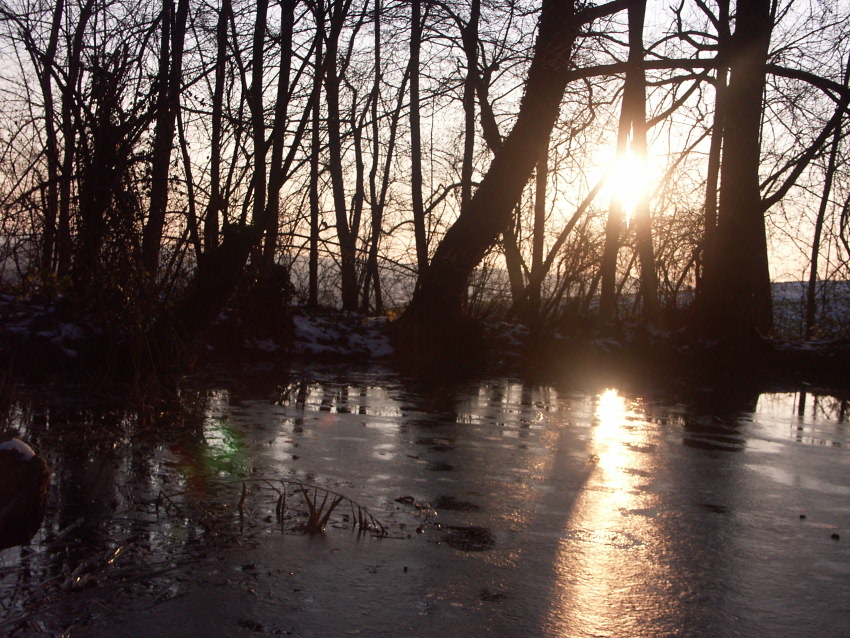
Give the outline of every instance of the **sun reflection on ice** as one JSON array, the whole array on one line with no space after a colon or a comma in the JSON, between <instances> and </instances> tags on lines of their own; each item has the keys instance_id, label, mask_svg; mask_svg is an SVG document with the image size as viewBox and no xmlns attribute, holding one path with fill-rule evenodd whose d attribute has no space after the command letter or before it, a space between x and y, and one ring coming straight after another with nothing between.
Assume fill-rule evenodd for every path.
<instances>
[{"instance_id":1,"label":"sun reflection on ice","mask_svg":"<svg viewBox=\"0 0 850 638\"><path fill-rule=\"evenodd\" d=\"M616 447L621 447L624 432L624 427L629 416L634 416L628 410L625 398L619 395L615 389L608 389L598 396L594 414L596 422L596 426L593 439L596 446L603 454L599 456L599 466L608 469L614 469L618 456Z\"/></svg>"},{"instance_id":2,"label":"sun reflection on ice","mask_svg":"<svg viewBox=\"0 0 850 638\"><path fill-rule=\"evenodd\" d=\"M651 429L638 405L621 395L614 389L609 389L595 397L594 424L590 453L595 466L579 496L562 536L556 557L559 587L550 610L549 625L555 635L649 635L650 627L629 626L652 616L647 610L656 607L659 615L670 614L669 602L660 597L657 584L664 581L663 568L651 557L664 549L664 540L656 522L657 504L644 486L651 478L652 463L649 440Z\"/></svg>"}]
</instances>

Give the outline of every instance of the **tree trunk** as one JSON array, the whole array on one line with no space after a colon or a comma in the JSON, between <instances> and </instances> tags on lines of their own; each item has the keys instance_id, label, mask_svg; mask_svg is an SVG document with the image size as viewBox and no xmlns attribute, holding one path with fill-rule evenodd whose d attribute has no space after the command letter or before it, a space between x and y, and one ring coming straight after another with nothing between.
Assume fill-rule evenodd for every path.
<instances>
[{"instance_id":1,"label":"tree trunk","mask_svg":"<svg viewBox=\"0 0 850 638\"><path fill-rule=\"evenodd\" d=\"M313 92L311 96L312 108L310 170L309 191L310 213L310 232L308 296L308 306L314 308L318 306L318 271L320 232L319 222L320 218L319 183L320 168L319 163L319 156L321 145L321 117L320 100L324 61L323 56L323 37L324 23L321 16L317 15L317 21L321 21L317 28Z\"/></svg>"},{"instance_id":2,"label":"tree trunk","mask_svg":"<svg viewBox=\"0 0 850 638\"><path fill-rule=\"evenodd\" d=\"M382 313L382 303L379 271L377 263L378 249L383 222L383 206L379 206L377 180L380 144L379 135L378 108L382 78L381 37L381 0L375 0L374 7L374 71L372 91L370 96L371 116L372 154L372 161L368 179L371 211L371 230L367 260L361 300L361 312L367 313L369 309L371 284L374 284L376 312Z\"/></svg>"},{"instance_id":3,"label":"tree trunk","mask_svg":"<svg viewBox=\"0 0 850 638\"><path fill-rule=\"evenodd\" d=\"M644 0L629 5L628 11L629 31L629 49L618 132L616 156L618 161L622 160L628 151L630 137L632 150L638 157L638 161L647 161L645 102L646 85L644 66L644 51L642 38L646 4ZM605 242L601 267L600 322L612 322L616 317L617 263L623 226L625 221L622 198L616 193L612 198L606 227ZM658 318L657 284L651 235L651 224L648 195L645 191L637 203L635 213L637 249L641 263L641 292L647 317L651 322Z\"/></svg>"},{"instance_id":4,"label":"tree trunk","mask_svg":"<svg viewBox=\"0 0 850 638\"><path fill-rule=\"evenodd\" d=\"M471 4L469 21L462 31L462 40L467 62L467 74L464 85L463 96L463 103L465 120L464 135L464 146L461 173L461 209L465 208L472 199L472 182L474 165L475 135L475 110L476 84L479 78L478 67L478 52L479 36L478 31L480 12L480 0L472 0Z\"/></svg>"},{"instance_id":5,"label":"tree trunk","mask_svg":"<svg viewBox=\"0 0 850 638\"><path fill-rule=\"evenodd\" d=\"M182 76L183 53L189 6L189 0L179 0L175 14L172 0L165 0L163 4L162 21L162 44L160 56L159 89L157 111L157 119L151 173L151 188L149 216L143 231L142 252L143 267L151 278L156 277L168 199L168 175L176 125L176 115L179 105Z\"/></svg>"},{"instance_id":6,"label":"tree trunk","mask_svg":"<svg viewBox=\"0 0 850 638\"><path fill-rule=\"evenodd\" d=\"M541 304L541 291L543 278L541 272L543 265L545 242L546 198L548 175L548 144L537 163L532 248L531 273L529 278L528 307L527 319L533 322L539 319Z\"/></svg>"},{"instance_id":7,"label":"tree trunk","mask_svg":"<svg viewBox=\"0 0 850 638\"><path fill-rule=\"evenodd\" d=\"M523 273L525 265L518 244L516 233L511 222L502 234L502 244L506 267L508 275L511 292L511 296L513 304L519 304L521 299L524 299L527 292Z\"/></svg>"},{"instance_id":8,"label":"tree trunk","mask_svg":"<svg viewBox=\"0 0 850 638\"><path fill-rule=\"evenodd\" d=\"M252 223L260 229L265 229L264 216L266 205L266 192L267 186L265 122L263 96L264 48L267 22L268 0L256 0L256 17L252 48L252 77L248 100L251 117L254 162L252 183L253 187L253 204Z\"/></svg>"},{"instance_id":9,"label":"tree trunk","mask_svg":"<svg viewBox=\"0 0 850 638\"><path fill-rule=\"evenodd\" d=\"M397 327L400 348L420 359L433 355L436 348L451 348L458 338L456 330L462 317L462 305L469 277L476 266L510 222L512 210L548 141L560 109L560 105L569 75L569 63L579 26L573 0L543 0L537 41L516 123L493 160L475 195L439 244L430 265Z\"/></svg>"},{"instance_id":10,"label":"tree trunk","mask_svg":"<svg viewBox=\"0 0 850 638\"><path fill-rule=\"evenodd\" d=\"M242 276L243 269L251 249L257 245L260 233L253 226L240 226L233 224L224 228L221 242L217 248L206 253L186 291L171 312L165 313L156 321L148 336L148 343L151 368L158 373L165 373L171 367L180 365L184 359L183 348L202 333L219 315L232 295Z\"/></svg>"},{"instance_id":11,"label":"tree trunk","mask_svg":"<svg viewBox=\"0 0 850 638\"><path fill-rule=\"evenodd\" d=\"M714 243L717 223L717 202L725 113L725 106L728 77L728 67L726 63L730 38L729 27L729 0L719 0L718 23L718 64L715 81L715 106L708 160L705 195L704 235L700 253L700 262L705 252L711 252ZM697 294L701 294L702 268L697 267Z\"/></svg>"},{"instance_id":12,"label":"tree trunk","mask_svg":"<svg viewBox=\"0 0 850 638\"><path fill-rule=\"evenodd\" d=\"M634 51L635 64L633 68L634 88L630 93L632 100L629 110L631 114L632 140L632 150L638 161L644 165L648 163L646 110L646 79L643 64L644 57L643 34L646 6L646 1L631 3L628 9L630 54ZM660 320L660 308L658 298L658 286L653 244L649 188L643 188L636 204L635 223L636 247L640 265L640 290L643 301L643 317L650 324L657 324Z\"/></svg>"},{"instance_id":13,"label":"tree trunk","mask_svg":"<svg viewBox=\"0 0 850 638\"><path fill-rule=\"evenodd\" d=\"M203 254L198 219L196 209L196 197L195 197L193 176L189 146L185 133L182 116L180 111L177 112L177 123L178 139L185 173L187 194L186 194L188 210L187 219L187 227L192 245L195 251L196 261L201 261Z\"/></svg>"},{"instance_id":14,"label":"tree trunk","mask_svg":"<svg viewBox=\"0 0 850 638\"><path fill-rule=\"evenodd\" d=\"M763 208L760 193L759 171L762 98L765 85L765 68L772 27L771 0L738 0L735 32L731 41L730 72L724 125L723 156L716 242L706 257L704 280L704 295L701 303L700 314L710 336L745 354L754 343L758 334L771 330L770 300L765 298L765 290L769 291L770 282L767 270L767 249Z\"/></svg>"},{"instance_id":15,"label":"tree trunk","mask_svg":"<svg viewBox=\"0 0 850 638\"><path fill-rule=\"evenodd\" d=\"M816 292L818 277L818 265L822 231L836 169L839 144L842 136L842 129L840 121L835 128L828 158L823 189L816 219L811 252L810 271L807 287L805 325L805 338L811 338L814 334L816 322ZM844 79L844 87L850 86L850 58L848 58Z\"/></svg>"},{"instance_id":16,"label":"tree trunk","mask_svg":"<svg viewBox=\"0 0 850 638\"><path fill-rule=\"evenodd\" d=\"M418 273L421 278L428 265L428 252L425 217L422 189L423 185L421 148L420 109L419 76L420 72L420 54L422 34L421 0L411 0L411 25L409 71L410 81L410 99L409 116L411 147L411 181L412 211Z\"/></svg>"},{"instance_id":17,"label":"tree trunk","mask_svg":"<svg viewBox=\"0 0 850 638\"><path fill-rule=\"evenodd\" d=\"M73 250L71 231L72 189L72 179L77 148L76 133L80 123L77 89L82 67L81 55L85 30L94 12L95 0L87 0L80 10L67 62L67 78L62 95L62 129L64 144L62 164L62 179L60 184L57 238L58 265L57 272L61 277L71 273Z\"/></svg>"},{"instance_id":18,"label":"tree trunk","mask_svg":"<svg viewBox=\"0 0 850 638\"><path fill-rule=\"evenodd\" d=\"M367 266L367 279L364 287L362 308L368 311L369 297L368 283L371 278L375 299L375 310L378 314L383 312L383 303L378 264L378 256L379 242L382 232L383 216L386 206L387 196L391 180L391 171L398 131L409 74L403 76L397 96L396 105L390 120L390 134L385 155L382 175L379 188L377 183L378 153L379 145L378 130L377 103L373 103L373 166L370 178L370 196L372 203L371 236Z\"/></svg>"},{"instance_id":19,"label":"tree trunk","mask_svg":"<svg viewBox=\"0 0 850 638\"><path fill-rule=\"evenodd\" d=\"M268 193L265 215L266 221L266 233L263 260L264 265L267 269L274 264L279 230L279 206L280 192L287 177L284 173L283 160L283 153L285 145L285 134L290 96L290 77L292 57L292 41L297 0L281 0L280 54L279 73L274 120L272 130L272 151L270 159Z\"/></svg>"},{"instance_id":20,"label":"tree trunk","mask_svg":"<svg viewBox=\"0 0 850 638\"><path fill-rule=\"evenodd\" d=\"M222 230L220 243L213 249L206 251L185 293L171 312L164 313L150 330L148 341L154 366L180 364L183 346L186 342L197 337L219 314L233 294L240 280L250 253L256 252L269 221L265 218L267 208L258 204L266 196L254 194L254 206L251 225L243 216L242 223L225 225ZM265 40L266 29L263 16L259 14L255 31L254 65L250 100L253 143L259 146L259 155L265 156L266 141L257 142L264 136L265 125L261 121L262 110L261 72L262 42L257 46L257 40ZM317 47L319 62L313 92L292 140L290 151L280 168L282 176L286 174L301 143L310 115L318 104L318 92L321 85L321 47ZM265 174L264 163L260 158L260 165L255 161L256 172ZM276 117L283 117L279 107ZM317 35L317 42L321 42L321 37ZM286 124L280 123L282 130Z\"/></svg>"},{"instance_id":21,"label":"tree trunk","mask_svg":"<svg viewBox=\"0 0 850 638\"><path fill-rule=\"evenodd\" d=\"M48 182L46 186L46 200L44 204L44 222L41 261L41 275L43 279L53 271L59 203L58 185L61 167L59 158L58 141L55 122L52 76L58 42L59 30L63 18L64 0L57 0L53 15L49 42L43 56L36 55L34 51L30 52L37 71L44 101L45 133L45 151L48 167Z\"/></svg>"},{"instance_id":22,"label":"tree trunk","mask_svg":"<svg viewBox=\"0 0 850 638\"><path fill-rule=\"evenodd\" d=\"M337 65L337 56L339 37L350 5L349 1L332 5L330 29L327 39L326 70L324 77L326 101L328 112L327 130L328 136L328 168L330 173L335 215L337 235L339 241L342 307L346 311L357 310L356 244L357 235L349 225L342 159L342 141L339 98L340 80Z\"/></svg>"},{"instance_id":23,"label":"tree trunk","mask_svg":"<svg viewBox=\"0 0 850 638\"><path fill-rule=\"evenodd\" d=\"M105 283L100 275L107 274L102 266L101 257L106 236L107 220L123 176L128 152L125 132L114 120L114 116L123 97L120 71L112 67L109 60L103 60L104 66L92 68L92 101L95 107L85 158L82 162L78 199L78 230L72 274L74 286L81 295L91 297L100 292Z\"/></svg>"},{"instance_id":24,"label":"tree trunk","mask_svg":"<svg viewBox=\"0 0 850 638\"><path fill-rule=\"evenodd\" d=\"M228 25L232 11L231 0L221 0L216 31L216 55L215 78L212 107L211 124L212 129L210 163L210 193L204 221L204 251L208 252L218 247L220 218L224 208L221 186L221 153L223 110L228 38Z\"/></svg>"}]
</instances>

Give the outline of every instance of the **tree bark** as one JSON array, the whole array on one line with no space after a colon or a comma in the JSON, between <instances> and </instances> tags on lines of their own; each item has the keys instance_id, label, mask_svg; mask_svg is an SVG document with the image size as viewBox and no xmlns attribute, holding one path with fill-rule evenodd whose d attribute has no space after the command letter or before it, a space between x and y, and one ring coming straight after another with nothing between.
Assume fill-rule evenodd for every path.
<instances>
[{"instance_id":1,"label":"tree bark","mask_svg":"<svg viewBox=\"0 0 850 638\"><path fill-rule=\"evenodd\" d=\"M179 145L183 163L186 182L188 211L187 216L187 225L191 242L196 255L196 261L201 261L203 254L198 219L196 209L196 201L192 168L188 142L186 138L181 112L177 112L177 128Z\"/></svg>"},{"instance_id":2,"label":"tree bark","mask_svg":"<svg viewBox=\"0 0 850 638\"><path fill-rule=\"evenodd\" d=\"M164 313L149 331L148 340L154 365L172 365L180 362L183 348L187 342L197 337L219 314L233 294L242 277L249 255L256 252L267 226L266 207L258 205L266 196L254 194L254 205L251 223L247 223L246 211L240 223L225 225L222 230L220 244L206 252L185 292L172 311ZM262 44L254 49L254 65L250 100L251 102L252 135L256 146L265 128L257 114L262 115L261 64L256 64L258 57L257 50L262 51ZM313 92L292 140L290 151L281 166L281 175L287 173L302 139L313 109L318 103L318 93L323 72L318 68ZM255 31L255 39L265 39L266 29L260 14ZM263 134L259 154L265 156L266 141ZM323 58L318 47L319 68ZM260 163L257 173L266 172ZM321 42L321 36L317 36L317 42Z\"/></svg>"},{"instance_id":3,"label":"tree bark","mask_svg":"<svg viewBox=\"0 0 850 638\"><path fill-rule=\"evenodd\" d=\"M124 175L129 152L126 132L120 124L115 122L115 115L124 96L120 64L114 64L115 60L104 58L92 71L92 101L95 108L81 166L78 199L78 228L72 272L72 277L75 288L81 295L92 299L101 292L104 283L102 275L109 275L102 266L102 251L107 234L107 223Z\"/></svg>"}]
</instances>

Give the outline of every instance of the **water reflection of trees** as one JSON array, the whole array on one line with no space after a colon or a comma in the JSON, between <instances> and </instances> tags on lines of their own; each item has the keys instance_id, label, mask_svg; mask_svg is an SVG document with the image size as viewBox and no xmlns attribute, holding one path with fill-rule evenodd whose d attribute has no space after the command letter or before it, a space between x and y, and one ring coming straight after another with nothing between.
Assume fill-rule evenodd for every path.
<instances>
[{"instance_id":1,"label":"water reflection of trees","mask_svg":"<svg viewBox=\"0 0 850 638\"><path fill-rule=\"evenodd\" d=\"M57 592L75 572L87 582L107 582L123 568L147 569L246 537L249 523L240 521L239 482L222 486L222 478L249 475L244 517L270 514L273 503L258 486L263 472L298 481L310 477L322 486L340 477L349 484L341 491L378 509L409 493L417 502L431 502L443 527L426 529L427 542L405 546L405 561L430 565L435 559L434 544L483 557L462 560L470 572L425 574L415 586L424 595L441 591L446 601L473 594L479 604L505 603L503 610L493 606L494 618L520 613L539 635L624 628L624 617L643 624L634 630L669 635L682 628L702 627L721 635L726 617L735 611L736 552L751 548L736 530L754 492L746 480L752 458L742 452L760 428L770 427L772 408L791 417L800 411L801 395L760 395L754 392L708 393L686 404L639 401L613 391L597 397L506 379L429 386L361 373L285 379L283 384L220 390L184 390L180 402L150 419L121 406L85 407L56 401L20 403L13 413L24 433L55 468L48 518L34 548L22 550L16 584L0 578L0 593L9 595L9 609L25 605L33 582L47 580ZM807 394L801 427L810 428L828 419L834 441L840 441L845 401Z\"/></svg>"}]
</instances>

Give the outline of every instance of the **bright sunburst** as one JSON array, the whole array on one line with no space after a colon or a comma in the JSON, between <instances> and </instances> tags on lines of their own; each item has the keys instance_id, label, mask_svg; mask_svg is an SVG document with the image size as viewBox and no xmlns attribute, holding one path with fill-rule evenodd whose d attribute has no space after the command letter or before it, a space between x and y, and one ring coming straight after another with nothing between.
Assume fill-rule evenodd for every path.
<instances>
[{"instance_id":1,"label":"bright sunburst","mask_svg":"<svg viewBox=\"0 0 850 638\"><path fill-rule=\"evenodd\" d=\"M613 196L620 199L628 224L634 215L640 198L648 191L648 186L649 173L646 161L639 158L629 148L616 162L614 166L610 184Z\"/></svg>"}]
</instances>

